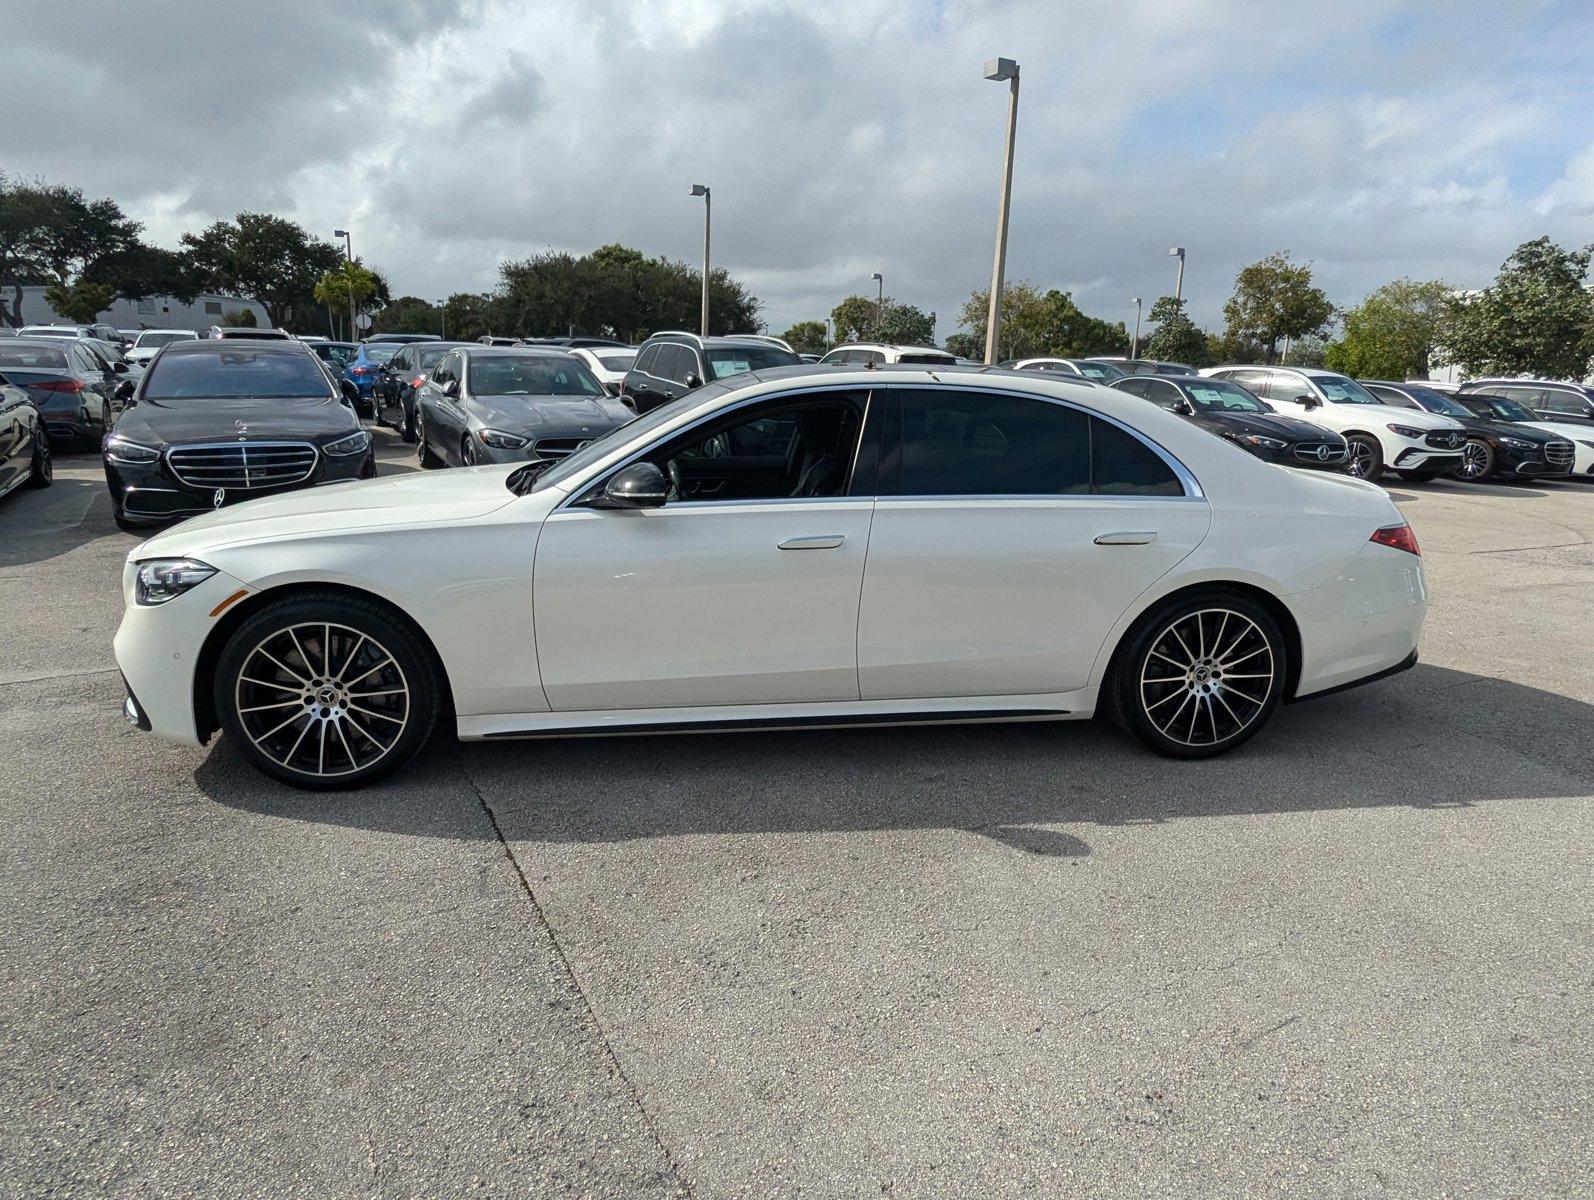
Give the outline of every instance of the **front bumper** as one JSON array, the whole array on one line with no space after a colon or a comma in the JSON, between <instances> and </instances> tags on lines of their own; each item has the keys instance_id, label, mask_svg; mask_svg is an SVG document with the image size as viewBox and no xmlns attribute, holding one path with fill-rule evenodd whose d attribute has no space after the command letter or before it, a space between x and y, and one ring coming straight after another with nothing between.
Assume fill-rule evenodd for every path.
<instances>
[{"instance_id":1,"label":"front bumper","mask_svg":"<svg viewBox=\"0 0 1594 1200\"><path fill-rule=\"evenodd\" d=\"M333 456L321 452L308 479L279 487L224 489L214 489L186 484L173 473L164 454L157 462L145 464L123 463L104 458L104 469L115 511L127 521L156 526L253 499L311 487L374 477L375 471L374 447L361 454Z\"/></svg>"}]
</instances>

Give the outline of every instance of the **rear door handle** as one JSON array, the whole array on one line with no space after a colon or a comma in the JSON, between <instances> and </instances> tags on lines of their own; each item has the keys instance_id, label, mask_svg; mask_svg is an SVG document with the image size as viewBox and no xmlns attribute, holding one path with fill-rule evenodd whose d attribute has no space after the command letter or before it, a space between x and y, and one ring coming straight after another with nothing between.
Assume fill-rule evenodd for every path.
<instances>
[{"instance_id":1,"label":"rear door handle","mask_svg":"<svg viewBox=\"0 0 1594 1200\"><path fill-rule=\"evenodd\" d=\"M836 548L841 546L845 539L844 535L823 535L788 538L777 545L780 550L800 550Z\"/></svg>"},{"instance_id":2,"label":"rear door handle","mask_svg":"<svg viewBox=\"0 0 1594 1200\"><path fill-rule=\"evenodd\" d=\"M1094 539L1096 545L1142 545L1152 543L1158 535L1155 531L1127 531L1101 534Z\"/></svg>"}]
</instances>

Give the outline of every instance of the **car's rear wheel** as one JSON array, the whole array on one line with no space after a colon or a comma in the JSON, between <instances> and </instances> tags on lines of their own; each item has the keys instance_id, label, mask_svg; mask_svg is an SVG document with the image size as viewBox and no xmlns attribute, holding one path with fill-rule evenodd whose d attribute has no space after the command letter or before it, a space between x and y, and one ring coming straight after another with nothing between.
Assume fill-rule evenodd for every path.
<instances>
[{"instance_id":1,"label":"car's rear wheel","mask_svg":"<svg viewBox=\"0 0 1594 1200\"><path fill-rule=\"evenodd\" d=\"M1455 478L1467 481L1476 482L1486 480L1493 474L1496 464L1495 450L1486 441L1473 439L1468 441L1462 451L1462 462L1452 473Z\"/></svg>"},{"instance_id":2,"label":"car's rear wheel","mask_svg":"<svg viewBox=\"0 0 1594 1200\"><path fill-rule=\"evenodd\" d=\"M35 488L49 487L53 480L53 462L48 439L41 427L35 432L34 445L30 466L29 486Z\"/></svg>"},{"instance_id":3,"label":"car's rear wheel","mask_svg":"<svg viewBox=\"0 0 1594 1200\"><path fill-rule=\"evenodd\" d=\"M1346 437L1349 453L1346 469L1347 473L1357 478L1376 480L1383 470L1382 448L1376 438L1365 434L1351 434Z\"/></svg>"},{"instance_id":4,"label":"car's rear wheel","mask_svg":"<svg viewBox=\"0 0 1594 1200\"><path fill-rule=\"evenodd\" d=\"M1160 754L1182 758L1209 757L1232 749L1253 736L1275 711L1282 697L1288 661L1284 638L1273 616L1255 600L1236 592L1216 589L1191 595L1153 609L1133 626L1120 646L1103 691L1107 714L1118 726Z\"/></svg>"},{"instance_id":5,"label":"car's rear wheel","mask_svg":"<svg viewBox=\"0 0 1594 1200\"><path fill-rule=\"evenodd\" d=\"M461 464L468 467L479 465L479 460L474 439L467 433L461 442Z\"/></svg>"},{"instance_id":6,"label":"car's rear wheel","mask_svg":"<svg viewBox=\"0 0 1594 1200\"><path fill-rule=\"evenodd\" d=\"M272 777L305 789L333 789L357 786L389 774L412 758L433 732L440 706L440 676L428 650L409 624L376 601L325 593L290 597L262 608L237 630L221 653L214 681L214 706L222 727L253 766Z\"/></svg>"},{"instance_id":7,"label":"car's rear wheel","mask_svg":"<svg viewBox=\"0 0 1594 1200\"><path fill-rule=\"evenodd\" d=\"M417 460L422 469L435 469L444 465L440 457L433 452L429 443L424 418L421 410L417 409L416 418L416 428Z\"/></svg>"}]
</instances>

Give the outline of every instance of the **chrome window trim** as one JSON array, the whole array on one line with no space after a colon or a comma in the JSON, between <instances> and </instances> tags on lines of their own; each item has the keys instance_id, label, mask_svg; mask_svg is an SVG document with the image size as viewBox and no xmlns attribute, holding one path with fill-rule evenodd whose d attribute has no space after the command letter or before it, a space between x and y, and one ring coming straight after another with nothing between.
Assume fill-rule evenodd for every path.
<instances>
[{"instance_id":1,"label":"chrome window trim","mask_svg":"<svg viewBox=\"0 0 1594 1200\"><path fill-rule=\"evenodd\" d=\"M998 500L1115 501L1122 500L1206 503L1206 494L1193 473L1177 456L1126 423L1101 411L1058 397L935 380L930 382L882 380L868 384L864 416L854 457L855 472L872 403L890 390L921 390L927 388L983 393L990 396L1026 398L1056 404L1108 422L1147 446L1175 475L1185 492L1182 496L1092 492L1035 495L1002 493L964 495L888 496L876 495L855 499L881 500ZM598 465L572 485L565 498L549 513L549 517L571 509L586 509L574 502L597 481L634 463L659 443L754 404L815 394L855 390L835 383L819 383L745 398L702 415L667 432L605 465ZM674 505L724 506L743 503L818 502L830 503L854 497L813 498L805 497L779 497L753 501L677 501Z\"/></svg>"}]
</instances>

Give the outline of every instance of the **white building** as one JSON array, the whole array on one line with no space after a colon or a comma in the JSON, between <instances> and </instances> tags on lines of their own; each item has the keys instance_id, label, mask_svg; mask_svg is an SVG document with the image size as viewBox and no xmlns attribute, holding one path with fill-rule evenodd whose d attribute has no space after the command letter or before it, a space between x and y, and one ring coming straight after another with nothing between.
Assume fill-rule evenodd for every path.
<instances>
[{"instance_id":1,"label":"white building","mask_svg":"<svg viewBox=\"0 0 1594 1200\"><path fill-rule=\"evenodd\" d=\"M96 319L119 329L191 329L203 335L212 325L221 325L229 314L245 311L253 313L257 327L267 327L270 323L265 307L256 301L215 294L200 294L190 305L171 297L152 297L142 300L117 299ZM0 287L0 320L16 328L27 325L73 323L55 312L44 298L45 286ZM13 307L20 290L20 320L13 316Z\"/></svg>"}]
</instances>

